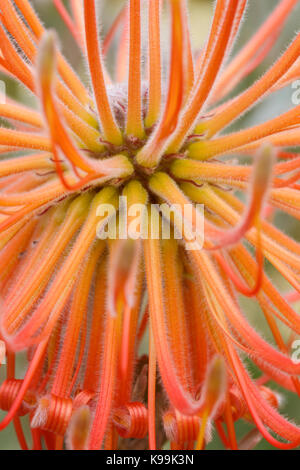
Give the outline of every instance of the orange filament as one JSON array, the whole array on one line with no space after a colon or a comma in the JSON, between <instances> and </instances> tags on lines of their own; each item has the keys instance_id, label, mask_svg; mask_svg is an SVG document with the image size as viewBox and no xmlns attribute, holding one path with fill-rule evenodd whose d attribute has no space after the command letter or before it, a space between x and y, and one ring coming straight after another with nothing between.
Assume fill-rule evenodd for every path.
<instances>
[{"instance_id":1,"label":"orange filament","mask_svg":"<svg viewBox=\"0 0 300 470\"><path fill-rule=\"evenodd\" d=\"M4 66L19 80L33 93L35 88L33 77L30 69L26 63L18 53L9 39L4 30L2 26L0 26L1 51L4 57Z\"/></svg>"},{"instance_id":2,"label":"orange filament","mask_svg":"<svg viewBox=\"0 0 300 470\"><path fill-rule=\"evenodd\" d=\"M298 53L300 40L300 36L299 34L280 59L275 64L275 65L268 70L265 75L247 90L231 102L219 113L209 121L208 127L210 136L214 135L218 130L222 129L230 123L252 105L269 90L272 85L276 83L289 68L293 65L299 54Z\"/></svg>"},{"instance_id":3,"label":"orange filament","mask_svg":"<svg viewBox=\"0 0 300 470\"><path fill-rule=\"evenodd\" d=\"M247 44L230 63L222 74L218 82L214 91L214 100L219 100L237 85L242 78L247 75L261 63L273 45L288 16L297 3L297 0L282 0L266 21L262 25Z\"/></svg>"},{"instance_id":4,"label":"orange filament","mask_svg":"<svg viewBox=\"0 0 300 470\"><path fill-rule=\"evenodd\" d=\"M169 332L171 340L170 341L179 375L183 378L191 367L189 353L189 339L187 335L187 323L182 285L182 267L179 260L178 245L176 240L172 239L162 241L163 268L165 275L165 303ZM191 388L191 379L189 378L185 384L185 388Z\"/></svg>"},{"instance_id":5,"label":"orange filament","mask_svg":"<svg viewBox=\"0 0 300 470\"><path fill-rule=\"evenodd\" d=\"M190 278L185 279L185 293L184 291L185 298L186 320L188 324L188 329L187 334L190 347L191 361L191 368L193 372L192 376L195 393L198 393L200 384L204 382L209 354L208 348L209 346L208 340L203 320L203 313L202 308L198 308L201 303L202 294L201 290L191 275L192 274L188 271Z\"/></svg>"},{"instance_id":6,"label":"orange filament","mask_svg":"<svg viewBox=\"0 0 300 470\"><path fill-rule=\"evenodd\" d=\"M259 141L265 137L274 134L279 130L283 130L293 124L300 122L299 113L299 106L276 118L257 126L241 131L235 133L234 136L230 134L219 138L203 142L192 144L189 149L189 154L191 158L200 159L208 159L213 157L222 153L231 152L235 149L246 145L254 141Z\"/></svg>"},{"instance_id":7,"label":"orange filament","mask_svg":"<svg viewBox=\"0 0 300 470\"><path fill-rule=\"evenodd\" d=\"M54 4L60 15L71 33L78 45L83 49L84 45L83 47L82 37L80 33L77 29L76 26L73 21L64 5L61 0L54 0Z\"/></svg>"},{"instance_id":8,"label":"orange filament","mask_svg":"<svg viewBox=\"0 0 300 470\"><path fill-rule=\"evenodd\" d=\"M149 3L149 18L148 22L149 26L149 45L151 46L149 49L149 91L148 110L145 122L146 127L151 127L156 123L159 116L161 105L161 51L160 38L161 4L161 0L154 0Z\"/></svg>"},{"instance_id":9,"label":"orange filament","mask_svg":"<svg viewBox=\"0 0 300 470\"><path fill-rule=\"evenodd\" d=\"M51 151L51 146L50 142L48 138L37 134L29 134L25 132L17 131L12 129L8 129L0 128L0 145L12 145L13 147L33 149L42 150L47 152Z\"/></svg>"},{"instance_id":10,"label":"orange filament","mask_svg":"<svg viewBox=\"0 0 300 470\"><path fill-rule=\"evenodd\" d=\"M164 317L163 287L161 275L162 271L162 264L159 240L151 239L144 240L144 245L146 264L146 271L148 287L155 295L149 298L150 316L155 333L155 345L157 353L157 357L163 382L171 402L182 414L193 415L199 413L203 410L203 403L193 398L185 388L187 371L184 377L178 377L175 367L174 359L168 343L168 337Z\"/></svg>"},{"instance_id":11,"label":"orange filament","mask_svg":"<svg viewBox=\"0 0 300 470\"><path fill-rule=\"evenodd\" d=\"M37 51L34 43L35 39L31 32L19 17L15 9L12 5L10 0L4 0L3 4L3 8L5 11L5 25L6 27L16 39L18 43L26 55L33 63L36 62L36 57ZM78 93L74 95L63 82L58 81L57 86L57 91L60 98L70 109L84 120L94 126L96 125L94 117L88 112L79 100L84 96L85 90L79 82L74 83L73 91L75 92L75 87ZM69 66L59 54L58 60L60 69L62 65L68 70L64 75L67 80L66 73L73 73ZM31 74L30 83L26 85L33 91L35 91L32 84L33 74ZM41 38L44 31L42 27L39 32L39 38ZM78 88L82 87L81 95ZM76 77L74 81L79 81ZM32 11L33 17L34 15L33 9ZM22 80L21 76L18 77ZM37 22L39 22L36 17Z\"/></svg>"},{"instance_id":12,"label":"orange filament","mask_svg":"<svg viewBox=\"0 0 300 470\"><path fill-rule=\"evenodd\" d=\"M5 411L9 411L13 404L21 388L23 381L16 379L8 379L3 382L0 388L0 408ZM36 404L37 400L36 401L36 396L32 391L27 391L24 396L20 407L18 410L18 416L23 416L29 413Z\"/></svg>"},{"instance_id":13,"label":"orange filament","mask_svg":"<svg viewBox=\"0 0 300 470\"><path fill-rule=\"evenodd\" d=\"M84 389L79 391L78 392L75 397L73 403L73 407L74 409L78 409L82 407L83 406L90 404L95 396L95 392L88 390Z\"/></svg>"},{"instance_id":14,"label":"orange filament","mask_svg":"<svg viewBox=\"0 0 300 470\"><path fill-rule=\"evenodd\" d=\"M74 362L75 362L77 346L80 333L83 338L85 338L84 328L88 298L95 268L100 256L103 251L103 245L99 242L92 251L89 259L83 269L77 284L77 288L71 303L69 319L66 330L64 343L60 355L60 360L58 365L57 372L52 387L52 394L59 396L65 396L69 387L72 392L72 375ZM69 372L67 375L66 371L66 367ZM80 366L80 362L77 358L79 366Z\"/></svg>"},{"instance_id":15,"label":"orange filament","mask_svg":"<svg viewBox=\"0 0 300 470\"><path fill-rule=\"evenodd\" d=\"M131 135L141 139L144 137L144 132L141 105L142 107L141 84L141 10L140 12L141 4L141 0L129 0L129 18L130 32L129 55L128 93L128 104L126 130L127 135Z\"/></svg>"},{"instance_id":16,"label":"orange filament","mask_svg":"<svg viewBox=\"0 0 300 470\"><path fill-rule=\"evenodd\" d=\"M213 25L209 42L207 47L214 45L211 55L207 50L207 65L204 67L202 76L197 85L191 101L182 115L177 129L171 139L168 149L168 153L176 153L180 148L185 138L189 131L193 126L197 117L211 90L223 61L229 40L231 36L231 31L239 1L233 1L228 2L224 10L224 1L218 1L216 7L215 22ZM215 40L215 32L218 28L219 32Z\"/></svg>"},{"instance_id":17,"label":"orange filament","mask_svg":"<svg viewBox=\"0 0 300 470\"><path fill-rule=\"evenodd\" d=\"M62 77L72 91L72 92L83 104L87 104L90 100L87 91L65 59L59 54L59 62L58 64L60 73L62 74ZM40 40L44 33L44 29L28 0L16 0L15 3L18 8L21 12L34 34L37 39Z\"/></svg>"},{"instance_id":18,"label":"orange filament","mask_svg":"<svg viewBox=\"0 0 300 470\"><path fill-rule=\"evenodd\" d=\"M188 5L186 1L183 2L183 12L182 17L184 25L184 45L186 52L184 56L185 84L184 87L184 104L186 104L192 90L194 83L195 78L194 63L193 53L192 48L188 14Z\"/></svg>"},{"instance_id":19,"label":"orange filament","mask_svg":"<svg viewBox=\"0 0 300 470\"><path fill-rule=\"evenodd\" d=\"M299 445L300 439L297 428L290 424L284 426L289 426L289 433L287 433L286 427L284 432L281 426L283 423L281 418L270 405L260 408L260 413L267 424L269 420L267 413L269 413L270 420L276 416L277 420L276 426L278 434L282 432L289 435L291 442L287 444L280 442L271 435L267 430L260 416L256 410L253 399L254 397L253 392L256 392L256 398L261 402L259 393L257 395L257 387L250 381L248 376L244 370L240 366L240 362L235 351L233 351L231 347L231 358L234 369L239 382L246 402L257 427L265 438L272 444L281 449L285 449L285 450L293 448ZM246 387L250 387L248 390L248 395L246 392Z\"/></svg>"},{"instance_id":20,"label":"orange filament","mask_svg":"<svg viewBox=\"0 0 300 470\"><path fill-rule=\"evenodd\" d=\"M120 331L122 315L121 305L118 306L117 316L113 316L108 313L106 321L106 334L104 339L103 360L101 375L101 379L99 395L94 421L92 425L89 440L89 448L92 450L96 450L101 448L103 441L109 417L113 404L114 398L113 400L114 389L116 382L116 362L120 336Z\"/></svg>"},{"instance_id":21,"label":"orange filament","mask_svg":"<svg viewBox=\"0 0 300 470\"><path fill-rule=\"evenodd\" d=\"M109 216L97 217L97 210L98 204L107 203L116 204L116 191L111 187L106 187L92 200L90 212L65 262L51 285L47 295L38 306L33 315L24 326L18 332L13 339L15 347L20 347L23 343L28 341L33 344L50 334L58 319L61 313L62 308L69 296L72 288L76 280L76 274L80 266L88 252L96 236L96 230L106 226ZM35 334L46 321L46 324L38 336Z\"/></svg>"},{"instance_id":22,"label":"orange filament","mask_svg":"<svg viewBox=\"0 0 300 470\"><path fill-rule=\"evenodd\" d=\"M103 42L103 46L102 51L103 49L103 54L105 57L114 37L119 26L119 25L123 23L126 15L126 9L127 8L123 7L115 19Z\"/></svg>"},{"instance_id":23,"label":"orange filament","mask_svg":"<svg viewBox=\"0 0 300 470\"><path fill-rule=\"evenodd\" d=\"M99 117L105 140L119 146L122 142L122 135L114 118L107 92L101 51L98 38L96 14L95 0L84 0L85 27L88 58L91 76L93 84Z\"/></svg>"},{"instance_id":24,"label":"orange filament","mask_svg":"<svg viewBox=\"0 0 300 470\"><path fill-rule=\"evenodd\" d=\"M80 32L82 44L84 44L84 18L83 7L82 2L78 2L78 0L71 0L71 7L73 15L74 21L76 23L76 27L79 32Z\"/></svg>"},{"instance_id":25,"label":"orange filament","mask_svg":"<svg viewBox=\"0 0 300 470\"><path fill-rule=\"evenodd\" d=\"M231 450L238 450L238 446L236 436L234 424L230 395L228 392L225 403L224 419L227 427L228 435L228 439L230 446Z\"/></svg>"},{"instance_id":26,"label":"orange filament","mask_svg":"<svg viewBox=\"0 0 300 470\"><path fill-rule=\"evenodd\" d=\"M164 414L163 419L164 428L168 439L172 442L177 444L178 448L186 448L187 444L194 442L197 438L199 432L200 424L200 418L197 416L187 416L180 413L176 410L169 410Z\"/></svg>"},{"instance_id":27,"label":"orange filament","mask_svg":"<svg viewBox=\"0 0 300 470\"><path fill-rule=\"evenodd\" d=\"M42 397L39 401L38 407L36 410L31 422L31 427L41 429L52 432L59 435L64 435L67 429L70 420L72 415L73 403L72 399L59 397L52 394L53 395Z\"/></svg>"},{"instance_id":28,"label":"orange filament","mask_svg":"<svg viewBox=\"0 0 300 470\"><path fill-rule=\"evenodd\" d=\"M34 127L42 128L42 121L40 116L38 112L31 110L31 109L21 105L9 104L0 104L0 113L1 117L22 122L22 123L27 124Z\"/></svg>"},{"instance_id":29,"label":"orange filament","mask_svg":"<svg viewBox=\"0 0 300 470\"><path fill-rule=\"evenodd\" d=\"M170 73L168 94L165 108L159 123L153 135L143 149L138 153L137 158L138 163L147 167L153 167L157 165L161 157L166 138L171 134L177 125L180 109L182 105L184 94L184 34L183 7L181 3L176 0L172 0L171 4L172 18L172 41Z\"/></svg>"},{"instance_id":30,"label":"orange filament","mask_svg":"<svg viewBox=\"0 0 300 470\"><path fill-rule=\"evenodd\" d=\"M227 410L226 412L227 403L230 403L232 418L235 421L237 421L245 416L248 411L246 404L239 389L235 386L231 386L228 391L226 403L223 410L223 414L229 411Z\"/></svg>"},{"instance_id":31,"label":"orange filament","mask_svg":"<svg viewBox=\"0 0 300 470\"><path fill-rule=\"evenodd\" d=\"M217 253L216 252L215 256L223 270L229 277L232 281L237 290L242 294L248 297L252 297L258 294L260 290L262 285L263 273L263 260L264 260L262 251L261 246L260 233L259 229L257 232L258 235L257 252L256 258L257 262L257 272L256 279L252 288L250 288L244 284L236 274L234 270L226 262L221 254Z\"/></svg>"},{"instance_id":32,"label":"orange filament","mask_svg":"<svg viewBox=\"0 0 300 470\"><path fill-rule=\"evenodd\" d=\"M0 174L1 178L14 174L20 173L25 171L36 170L38 171L43 170L53 170L53 164L50 159L50 154L43 154L35 154L22 157L11 158L10 161L0 162Z\"/></svg>"},{"instance_id":33,"label":"orange filament","mask_svg":"<svg viewBox=\"0 0 300 470\"><path fill-rule=\"evenodd\" d=\"M1 8L2 12L1 19L6 29L11 32L21 48L24 51L28 58L32 59L35 54L35 50L34 37L30 30L25 27L24 23L17 13L11 1L12 0L4 0L1 4Z\"/></svg>"},{"instance_id":34,"label":"orange filament","mask_svg":"<svg viewBox=\"0 0 300 470\"><path fill-rule=\"evenodd\" d=\"M150 334L149 355L148 378L148 424L149 446L149 450L156 450L156 388L156 376L157 372L156 357L156 352L154 338L152 328L150 324Z\"/></svg>"},{"instance_id":35,"label":"orange filament","mask_svg":"<svg viewBox=\"0 0 300 470\"><path fill-rule=\"evenodd\" d=\"M115 410L113 416L113 421L115 425L120 436L124 438L130 438L143 439L147 435L148 431L148 413L147 409L143 403L137 402L133 402Z\"/></svg>"},{"instance_id":36,"label":"orange filament","mask_svg":"<svg viewBox=\"0 0 300 470\"><path fill-rule=\"evenodd\" d=\"M105 301L105 297L107 286L105 271L107 267L105 258L98 268L95 281L95 295L93 309L93 313L90 338L90 346L86 364L86 368L83 386L87 390L96 391L98 388L100 377L99 371L102 352L102 345L105 316L105 310L106 306ZM76 401L80 398L76 396Z\"/></svg>"},{"instance_id":37,"label":"orange filament","mask_svg":"<svg viewBox=\"0 0 300 470\"><path fill-rule=\"evenodd\" d=\"M44 356L46 349L47 345L47 341L42 341L39 345L36 350L28 368L24 378L18 391L8 412L5 417L0 423L0 430L5 429L8 425L14 418L19 409L22 405L23 400L29 388L31 383L34 379L36 373Z\"/></svg>"},{"instance_id":38,"label":"orange filament","mask_svg":"<svg viewBox=\"0 0 300 470\"><path fill-rule=\"evenodd\" d=\"M54 146L59 145L61 146L62 150L68 157L72 164L87 172L92 172L91 164L88 164L86 159L80 154L75 146L72 142L62 122L59 114L56 108L52 94L52 87L55 69L55 49L54 38L51 36L46 36L43 40L39 58L39 78L41 89L43 106L46 118L49 125L51 137Z\"/></svg>"},{"instance_id":39,"label":"orange filament","mask_svg":"<svg viewBox=\"0 0 300 470\"><path fill-rule=\"evenodd\" d=\"M138 318L140 310L141 286L141 258L142 254L141 245L138 241L132 261L132 266L128 275L124 290L127 295L126 303L124 309L123 328L121 349L120 358L120 370L121 392L121 397L120 404L126 403L130 398L133 376L134 371L132 365L133 360L137 346L135 341L136 337Z\"/></svg>"},{"instance_id":40,"label":"orange filament","mask_svg":"<svg viewBox=\"0 0 300 470\"><path fill-rule=\"evenodd\" d=\"M3 279L13 268L17 262L23 250L26 249L27 244L32 234L36 224L37 223L33 221L29 221L15 236L7 245L1 253L0 258L0 279Z\"/></svg>"},{"instance_id":41,"label":"orange filament","mask_svg":"<svg viewBox=\"0 0 300 470\"><path fill-rule=\"evenodd\" d=\"M23 278L21 281L6 300L6 304L8 308L3 320L7 328L11 331L21 322L22 318L21 312L27 312L26 306L30 309L37 296L39 296L50 276L58 259L82 223L84 216L85 204L90 203L90 197L86 195L82 201L80 197L71 204L65 220L57 234L50 249L47 247L48 255L32 275L31 282L28 287Z\"/></svg>"},{"instance_id":42,"label":"orange filament","mask_svg":"<svg viewBox=\"0 0 300 470\"><path fill-rule=\"evenodd\" d=\"M125 13L124 22L121 34L120 44L118 50L116 61L116 69L115 78L117 83L123 83L128 77L128 67L127 52L129 40L129 4L127 4L125 8Z\"/></svg>"}]
</instances>

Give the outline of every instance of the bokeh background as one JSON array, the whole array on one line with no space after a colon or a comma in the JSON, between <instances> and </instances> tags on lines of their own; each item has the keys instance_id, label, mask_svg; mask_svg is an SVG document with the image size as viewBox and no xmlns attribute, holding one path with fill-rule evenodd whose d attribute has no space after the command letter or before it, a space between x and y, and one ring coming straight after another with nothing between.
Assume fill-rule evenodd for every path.
<instances>
[{"instance_id":1,"label":"bokeh background","mask_svg":"<svg viewBox=\"0 0 300 470\"><path fill-rule=\"evenodd\" d=\"M52 0L31 0L46 26L57 31L63 52L74 67L86 81L86 71L83 59L72 37L66 29L64 24L54 8ZM240 128L250 126L264 121L292 107L292 88L288 87L273 95L259 104L234 125L233 128ZM238 85L234 92L239 92L249 85L271 65L286 48L299 29L300 11L299 4L289 19L274 48L262 65ZM214 1L210 0L189 0L190 21L193 45L196 50L201 48L209 31ZM279 2L279 0L248 0L248 7L247 14L235 47L235 52L239 50L258 28ZM103 35L126 0L98 0L102 8L101 19ZM264 337L273 342L259 310L253 301L241 299L241 304L247 316L256 327L263 333ZM281 410L285 414L289 416L300 425L300 411L299 400L292 394L285 394ZM275 220L277 225L300 242L300 224L292 218L279 213ZM11 426L0 434L0 450L9 449L20 449L12 426ZM35 104L31 97L23 88L5 78L7 93L22 101ZM269 274L274 282L283 290L289 288L278 274L268 265ZM18 363L18 374L20 378L24 375L26 360L21 354ZM247 429L251 429L251 425L240 421L237 427L239 436L243 436ZM107 63L109 70L113 73L115 45L111 49ZM215 435L208 448L221 450L222 446ZM263 441L257 446L257 449L273 449L267 442ZM166 26L163 32L164 44L168 45L168 31ZM0 381L4 380L5 374L5 366L0 369ZM249 365L254 375L258 372L250 363ZM279 387L271 385L280 392ZM26 418L22 418L27 427ZM0 411L0 419L4 414ZM66 7L69 0L65 0Z\"/></svg>"}]
</instances>

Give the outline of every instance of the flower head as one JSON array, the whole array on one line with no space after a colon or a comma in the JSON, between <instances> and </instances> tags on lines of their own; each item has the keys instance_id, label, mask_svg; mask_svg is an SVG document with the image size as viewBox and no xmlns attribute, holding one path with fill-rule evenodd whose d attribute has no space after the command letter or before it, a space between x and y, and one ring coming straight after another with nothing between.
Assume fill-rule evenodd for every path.
<instances>
[{"instance_id":1,"label":"flower head","mask_svg":"<svg viewBox=\"0 0 300 470\"><path fill-rule=\"evenodd\" d=\"M267 56L297 0L282 0L246 46L232 60L230 56L247 6L247 0L217 0L209 37L199 54L192 50L186 0L148 0L147 5L148 20L146 62L142 64L141 0L129 0L119 13L103 43L99 39L98 14L96 0L69 0L67 9L61 0L53 2L87 60L90 82L87 88L62 55L54 32L45 30L29 0L0 0L0 72L22 84L40 105L37 110L9 98L0 108L0 115L8 125L0 129L0 285L1 301L0 338L7 346L7 378L0 388L0 408L7 411L0 430L13 420L21 446L27 448L19 417L29 413L34 448L62 449L65 441L70 449L156 449L170 439L172 449L204 449L215 427L227 449L251 448L263 437L282 450L300 445L300 428L279 414L280 398L268 385L271 381L292 392L300 394L300 364L289 355L294 335L300 334L300 320L292 305L299 297L300 246L272 223L272 213L280 209L298 220L300 214L299 179L299 156L290 149L299 145L299 106L262 124L236 132L226 133L226 128L259 101L299 77L300 34L268 71L238 96L227 98L238 82L251 73ZM274 338L274 347L257 332L239 305L238 295L254 298ZM170 57L167 83L162 85L164 64L160 34L163 6L170 16ZM104 59L117 30L121 30L114 81L106 70ZM282 295L267 276L265 259L286 279L291 288L288 295ZM27 350L28 366L23 380L15 379L15 352ZM238 445L234 423L241 419L251 422L254 428ZM249 358L261 372L260 378L252 379L243 358ZM140 343L149 330L148 354L140 356ZM116 230L114 238L107 229L113 218ZM201 219L205 234L198 233L197 221ZM283 336L282 324L290 333L290 339ZM247 195L243 203L236 192L241 191ZM152 228L142 237L143 225ZM126 216L120 207L125 198ZM169 237L162 236L167 224Z\"/></svg>"}]
</instances>

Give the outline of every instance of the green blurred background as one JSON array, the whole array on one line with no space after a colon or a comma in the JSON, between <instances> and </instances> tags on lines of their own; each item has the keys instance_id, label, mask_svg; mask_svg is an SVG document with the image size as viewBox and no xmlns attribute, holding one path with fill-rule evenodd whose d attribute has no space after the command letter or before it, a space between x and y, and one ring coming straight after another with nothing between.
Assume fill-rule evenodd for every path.
<instances>
[{"instance_id":1,"label":"green blurred background","mask_svg":"<svg viewBox=\"0 0 300 470\"><path fill-rule=\"evenodd\" d=\"M64 24L54 8L52 0L31 0L46 26L56 30L60 39L62 50L74 67L86 81L85 66L82 57L70 34L66 30ZM247 127L264 121L292 107L292 87L287 88L269 97L244 116L233 128ZM209 31L211 17L213 9L213 0L189 0L190 21L193 45L195 49L201 48ZM248 11L235 47L236 51L240 49L262 23L279 2L278 0L248 0ZM281 35L271 53L261 66L241 83L234 92L239 92L253 82L284 51L299 28L300 12L300 4L290 17ZM252 324L263 333L264 337L273 342L260 312L253 301L241 299L241 304ZM125 0L98 0L102 7L101 21L104 35ZM300 413L299 400L292 394L285 394L281 411L300 425ZM299 222L283 214L277 214L276 223L287 233L299 240ZM9 428L0 433L0 450L9 449L20 449L11 425ZM29 94L24 93L24 89L5 79L8 93L22 101L35 104ZM269 272L274 282L283 289L287 288L286 284L276 272L269 267ZM239 422L237 428L240 437L252 426L243 422ZM25 361L21 354L19 359L18 370L18 376L22 378L25 368ZM109 70L113 73L114 55L114 47L112 47L107 64ZM222 446L215 435L208 449L221 449ZM274 449L267 443L263 440L256 449ZM163 35L164 43L168 45L168 30L164 28ZM5 378L5 366L0 369L0 381ZM252 373L257 373L251 364ZM26 426L26 418L22 418ZM0 412L0 418L5 414ZM66 6L69 1L65 1ZM274 388L279 390L279 386Z\"/></svg>"}]
</instances>

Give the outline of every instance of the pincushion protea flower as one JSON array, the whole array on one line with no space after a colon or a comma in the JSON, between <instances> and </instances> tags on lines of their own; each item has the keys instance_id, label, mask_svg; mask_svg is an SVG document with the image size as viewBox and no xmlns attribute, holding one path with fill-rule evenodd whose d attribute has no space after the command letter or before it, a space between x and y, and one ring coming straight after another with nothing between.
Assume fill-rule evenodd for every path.
<instances>
[{"instance_id":1,"label":"pincushion protea flower","mask_svg":"<svg viewBox=\"0 0 300 470\"><path fill-rule=\"evenodd\" d=\"M0 114L8 124L0 129L1 333L7 348L7 377L0 389L0 407L8 412L0 424L2 430L13 420L22 449L27 447L19 416L29 414L34 448L62 449L65 443L71 449L156 449L169 439L172 449L204 449L214 426L227 449L253 448L262 436L279 449L294 448L300 444L300 428L279 414L280 398L268 385L271 380L287 390L300 394L300 364L289 355L293 338L300 334L300 320L292 305L299 293L300 245L274 226L267 215L279 209L296 218L300 218L299 177L299 156L290 149L300 144L299 106L265 123L237 132L217 135L260 100L288 84L300 75L300 34L274 65L256 82L238 96L223 100L239 81L256 68L268 54L297 0L282 0L242 51L229 60L247 5L247 0L217 0L209 38L198 56L191 49L186 0L166 0L171 29L169 77L166 86L162 87L161 0L144 2L148 17L147 63L141 67L141 0L129 0L115 21L104 42L100 43L95 0L69 0L69 11L60 0L53 1L88 61L91 87L86 88L60 52L54 34L45 31L29 0L1 0L0 66L3 73L24 85L40 103L39 112L11 99L0 106ZM103 203L118 208L119 196L126 196L128 209L138 203L149 213L153 202L192 208L183 218L184 234L182 241L175 237L179 216L165 210L150 222L160 235L162 219L175 227L169 240L150 236L144 240L129 238L102 240L95 234L104 230L110 217L97 211ZM238 294L255 298L274 338L275 346L268 344L251 325L238 303ZM106 69L103 58L117 30L122 29L114 84ZM187 249L198 216L196 203L204 204L205 246ZM290 294L283 296L270 280L263 266L266 258L291 286ZM28 367L23 380L15 378L15 352L27 350ZM253 429L238 445L234 423L241 418L253 424ZM252 379L243 361L246 356L263 372L258 379ZM149 354L139 357L139 345L149 325ZM245 204L237 197L236 191L247 192ZM283 338L281 324L290 331L290 339ZM242 161L227 158L234 154Z\"/></svg>"}]
</instances>

